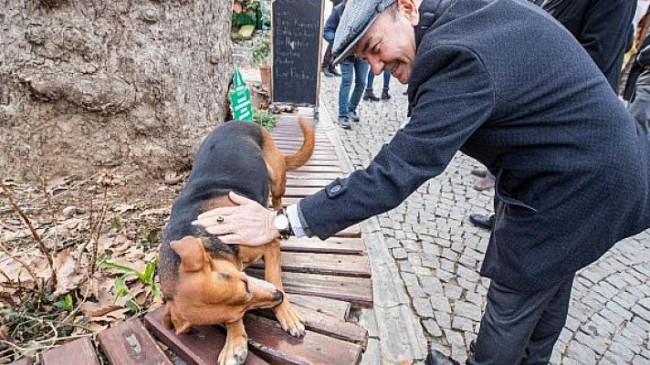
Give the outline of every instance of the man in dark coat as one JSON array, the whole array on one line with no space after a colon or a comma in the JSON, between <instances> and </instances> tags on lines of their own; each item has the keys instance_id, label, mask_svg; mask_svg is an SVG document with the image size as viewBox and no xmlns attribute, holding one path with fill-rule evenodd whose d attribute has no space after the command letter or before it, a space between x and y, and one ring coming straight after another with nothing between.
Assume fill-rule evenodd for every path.
<instances>
[{"instance_id":1,"label":"man in dark coat","mask_svg":"<svg viewBox=\"0 0 650 365\"><path fill-rule=\"evenodd\" d=\"M637 4L637 0L546 0L540 6L561 23L580 43L605 75L614 90L618 90L618 83L622 69L624 55L629 47L629 39L633 36L634 30L632 24Z\"/></svg>"},{"instance_id":2,"label":"man in dark coat","mask_svg":"<svg viewBox=\"0 0 650 365\"><path fill-rule=\"evenodd\" d=\"M608 80L613 90L617 93L625 53L631 46L634 30L632 23L637 4L636 0L544 0L531 1L540 6L557 20L571 33L587 52ZM476 226L487 229L491 229L494 223L494 216L486 216L482 214L471 214L469 220ZM486 182L485 178L479 182Z\"/></svg>"},{"instance_id":3,"label":"man in dark coat","mask_svg":"<svg viewBox=\"0 0 650 365\"><path fill-rule=\"evenodd\" d=\"M480 273L492 279L474 353L468 358L467 364L547 364L567 316L572 284L576 271L600 258L617 241L650 228L650 144L589 55L561 25L541 9L523 0L496 0L367 0L350 2L340 22L333 50L338 61L352 51L368 61L374 74L387 70L402 83L408 83L410 119L378 153L368 167L329 184L326 188L277 213L267 211L258 204L231 193L231 199L241 206L214 210L199 217L198 223L227 243L259 244L293 231L296 236L312 235L324 239L355 223L398 206L425 181L442 173L458 149L487 166L497 176L495 207L496 219ZM431 352L426 364L450 364L439 352ZM213 218L218 214L224 218L220 224Z\"/></svg>"}]
</instances>

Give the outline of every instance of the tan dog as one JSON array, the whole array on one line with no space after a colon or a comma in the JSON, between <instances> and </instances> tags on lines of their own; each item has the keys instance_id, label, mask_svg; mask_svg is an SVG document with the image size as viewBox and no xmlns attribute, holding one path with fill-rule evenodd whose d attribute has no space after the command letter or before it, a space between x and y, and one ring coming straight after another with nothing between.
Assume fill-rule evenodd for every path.
<instances>
[{"instance_id":1,"label":"tan dog","mask_svg":"<svg viewBox=\"0 0 650 365\"><path fill-rule=\"evenodd\" d=\"M226 344L219 356L219 365L242 364L247 357L247 337L242 320L244 313L251 309L272 307L277 318L284 330L297 337L304 336L304 324L284 294L281 278L280 240L276 239L263 246L256 247L227 245L190 224L200 213L221 206L233 205L227 196L231 190L267 206L270 187L274 209L282 208L281 198L286 188L286 171L295 169L305 164L313 152L315 141L313 129L307 121L301 118L299 122L304 135L304 143L295 154L285 156L278 148L267 130L253 123L233 121L225 124L211 133L201 145L195 158L190 178L185 188L174 204L160 251L159 273L166 304L163 322L169 329L173 324L178 334L187 332L193 325L226 324L227 334ZM240 270L261 258L265 261L265 281L250 277Z\"/></svg>"}]
</instances>

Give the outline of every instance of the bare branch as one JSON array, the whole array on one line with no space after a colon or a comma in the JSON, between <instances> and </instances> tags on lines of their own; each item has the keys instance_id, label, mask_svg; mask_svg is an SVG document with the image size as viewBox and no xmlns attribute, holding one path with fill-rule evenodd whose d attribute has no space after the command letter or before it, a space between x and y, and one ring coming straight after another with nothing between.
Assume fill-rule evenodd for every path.
<instances>
[{"instance_id":1,"label":"bare branch","mask_svg":"<svg viewBox=\"0 0 650 365\"><path fill-rule=\"evenodd\" d=\"M33 237L37 241L42 252L46 258L52 274L52 288L56 287L56 273L54 267L52 258L49 251L45 245L41 237L38 233L29 219L21 209L16 202L11 192L1 180L0 182L0 187L2 188L10 203L28 227Z\"/></svg>"}]
</instances>

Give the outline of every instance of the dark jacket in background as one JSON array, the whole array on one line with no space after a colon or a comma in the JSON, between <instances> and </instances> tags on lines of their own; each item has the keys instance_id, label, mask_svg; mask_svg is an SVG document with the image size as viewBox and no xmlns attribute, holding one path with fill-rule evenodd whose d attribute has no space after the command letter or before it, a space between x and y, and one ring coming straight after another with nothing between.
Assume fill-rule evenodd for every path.
<instances>
[{"instance_id":1,"label":"dark jacket in background","mask_svg":"<svg viewBox=\"0 0 650 365\"><path fill-rule=\"evenodd\" d=\"M650 59L647 59L647 50L646 53L646 60L639 60L640 56L642 50L647 49L650 44L650 32L639 47L639 50L635 56L631 67L628 76L624 90L623 95L623 99L627 101L632 101L634 98L634 92L638 78L645 69L646 66L650 65ZM642 64L643 61L647 63Z\"/></svg>"},{"instance_id":2,"label":"dark jacket in background","mask_svg":"<svg viewBox=\"0 0 650 365\"><path fill-rule=\"evenodd\" d=\"M341 1L339 4L334 7L331 13L327 19L323 30L325 38L328 42L333 42L333 36L331 40L327 39L327 34L335 34L339 24L342 15L345 8L345 1ZM348 56L343 62L354 62L355 59L353 55Z\"/></svg>"},{"instance_id":3,"label":"dark jacket in background","mask_svg":"<svg viewBox=\"0 0 650 365\"><path fill-rule=\"evenodd\" d=\"M337 179L320 192L299 201L301 217L311 233L323 239L353 224L396 207L427 180L442 173L459 149L484 164L497 176L495 206L496 219L481 271L482 275L516 290L537 290L558 282L599 258L616 242L650 227L650 142L638 132L636 124L588 54L563 27L540 8L521 0L464 0L453 2L417 41L417 53L408 89L411 119L376 156L366 169L355 171L346 179Z\"/></svg>"},{"instance_id":4,"label":"dark jacket in background","mask_svg":"<svg viewBox=\"0 0 650 365\"><path fill-rule=\"evenodd\" d=\"M637 4L637 0L549 0L543 3L542 7L565 27L582 45L605 75L614 90L618 90L618 82L620 78L624 55L628 46L628 42L634 31L632 24Z\"/></svg>"}]
</instances>

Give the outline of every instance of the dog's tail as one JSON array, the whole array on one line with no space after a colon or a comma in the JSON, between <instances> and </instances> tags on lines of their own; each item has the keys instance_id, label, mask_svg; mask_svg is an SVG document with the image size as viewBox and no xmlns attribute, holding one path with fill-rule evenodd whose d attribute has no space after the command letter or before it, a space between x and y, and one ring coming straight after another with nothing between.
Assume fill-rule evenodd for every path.
<instances>
[{"instance_id":1,"label":"dog's tail","mask_svg":"<svg viewBox=\"0 0 650 365\"><path fill-rule=\"evenodd\" d=\"M302 145L299 150L295 153L291 155L285 155L286 170L293 170L305 164L310 158L313 152L315 144L315 133L313 128L309 122L303 117L299 117L298 121L303 132L304 141Z\"/></svg>"}]
</instances>

